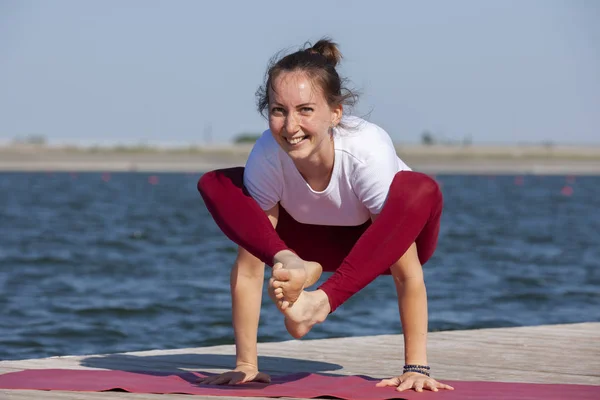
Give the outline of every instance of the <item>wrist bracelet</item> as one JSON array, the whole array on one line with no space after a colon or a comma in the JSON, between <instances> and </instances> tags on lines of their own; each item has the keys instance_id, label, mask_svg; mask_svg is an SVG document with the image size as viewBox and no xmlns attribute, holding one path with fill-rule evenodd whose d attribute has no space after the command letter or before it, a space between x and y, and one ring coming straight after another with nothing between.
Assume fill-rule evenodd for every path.
<instances>
[{"instance_id":1,"label":"wrist bracelet","mask_svg":"<svg viewBox=\"0 0 600 400\"><path fill-rule=\"evenodd\" d=\"M430 367L426 365L425 365L406 364L408 365L404 365L403 372L404 373L410 372L414 372L422 374L428 376L430 376Z\"/></svg>"}]
</instances>

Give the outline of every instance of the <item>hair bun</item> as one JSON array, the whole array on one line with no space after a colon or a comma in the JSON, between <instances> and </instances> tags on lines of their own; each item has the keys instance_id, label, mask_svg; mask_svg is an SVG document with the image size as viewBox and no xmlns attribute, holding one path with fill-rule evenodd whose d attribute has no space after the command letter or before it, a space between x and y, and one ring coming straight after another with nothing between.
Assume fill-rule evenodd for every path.
<instances>
[{"instance_id":1,"label":"hair bun","mask_svg":"<svg viewBox=\"0 0 600 400\"><path fill-rule=\"evenodd\" d=\"M308 51L319 54L323 56L327 59L328 63L335 67L342 59L342 55L337 46L338 45L328 38L323 38L314 44Z\"/></svg>"}]
</instances>

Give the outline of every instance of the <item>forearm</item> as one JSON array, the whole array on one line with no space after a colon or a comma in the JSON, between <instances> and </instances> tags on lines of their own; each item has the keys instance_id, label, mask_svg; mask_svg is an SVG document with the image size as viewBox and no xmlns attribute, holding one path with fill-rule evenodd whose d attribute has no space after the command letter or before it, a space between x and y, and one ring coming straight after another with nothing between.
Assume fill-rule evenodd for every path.
<instances>
[{"instance_id":1,"label":"forearm","mask_svg":"<svg viewBox=\"0 0 600 400\"><path fill-rule=\"evenodd\" d=\"M243 272L249 268L241 268L237 262L232 269L231 274L232 313L234 333L236 346L236 365L245 364L258 365L257 346L257 337L260 314L264 276L264 264L260 271Z\"/></svg>"},{"instance_id":2,"label":"forearm","mask_svg":"<svg viewBox=\"0 0 600 400\"><path fill-rule=\"evenodd\" d=\"M399 307L404 337L405 359L405 364L412 364L427 365L427 341L428 321L427 298L426 288L422 277L416 277L407 279L401 282L396 282L397 286Z\"/></svg>"}]
</instances>

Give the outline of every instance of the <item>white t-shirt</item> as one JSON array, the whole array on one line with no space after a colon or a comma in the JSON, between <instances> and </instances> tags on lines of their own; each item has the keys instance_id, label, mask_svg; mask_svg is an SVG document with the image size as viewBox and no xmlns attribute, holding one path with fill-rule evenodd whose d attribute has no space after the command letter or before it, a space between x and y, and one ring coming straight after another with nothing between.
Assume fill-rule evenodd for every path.
<instances>
[{"instance_id":1,"label":"white t-shirt","mask_svg":"<svg viewBox=\"0 0 600 400\"><path fill-rule=\"evenodd\" d=\"M326 189L322 191L314 191L306 182L291 159L274 139L270 130L264 132L253 147L246 164L244 176L244 183L250 194L265 211L271 209L278 203L298 222L308 224L338 226L354 226L362 224L368 220L371 214L379 214L385 202L392 180L399 170L411 170L397 155L390 137L383 129L376 125L356 117L345 117L343 123L351 128L345 129L339 126L334 129L334 164L331 179Z\"/></svg>"}]
</instances>

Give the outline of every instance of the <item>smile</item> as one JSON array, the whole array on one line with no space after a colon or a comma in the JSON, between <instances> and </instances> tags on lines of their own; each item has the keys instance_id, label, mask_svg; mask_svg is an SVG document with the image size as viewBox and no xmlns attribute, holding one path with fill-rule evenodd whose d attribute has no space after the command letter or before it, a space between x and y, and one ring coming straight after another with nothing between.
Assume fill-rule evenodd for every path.
<instances>
[{"instance_id":1,"label":"smile","mask_svg":"<svg viewBox=\"0 0 600 400\"><path fill-rule=\"evenodd\" d=\"M290 144L294 145L299 143L308 137L306 136L300 136L302 137L290 138L286 138L286 141Z\"/></svg>"}]
</instances>

